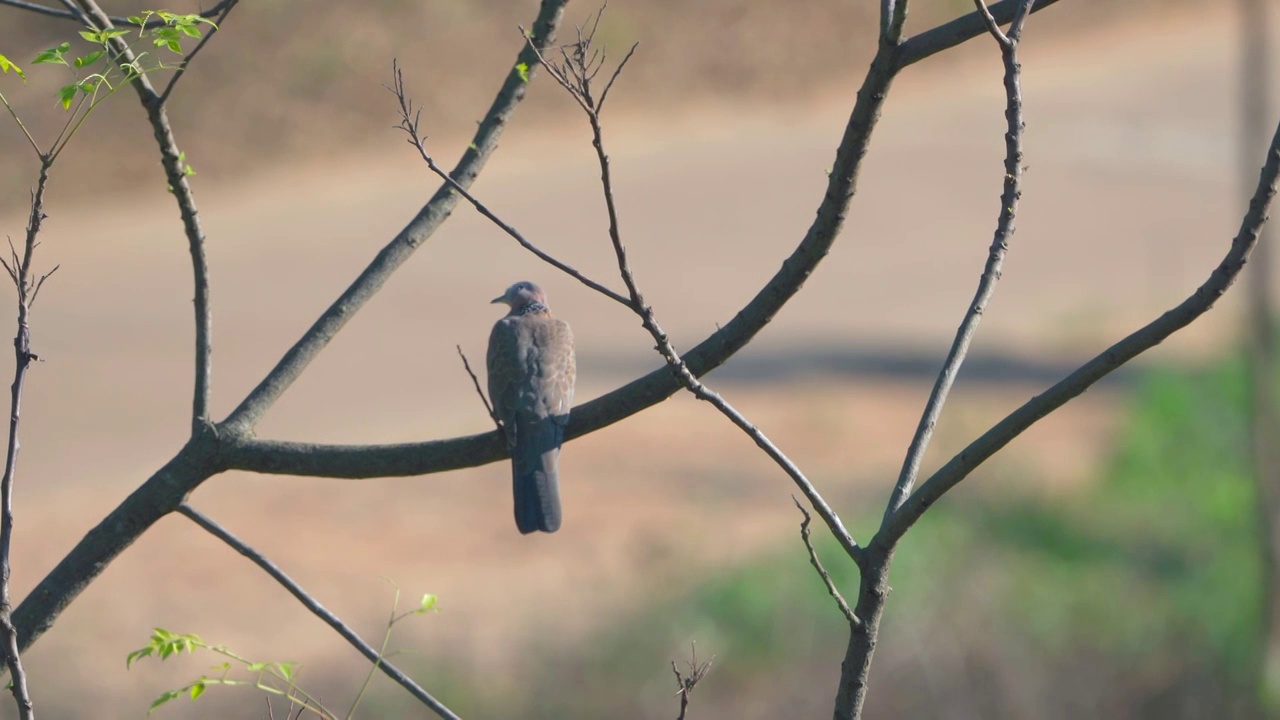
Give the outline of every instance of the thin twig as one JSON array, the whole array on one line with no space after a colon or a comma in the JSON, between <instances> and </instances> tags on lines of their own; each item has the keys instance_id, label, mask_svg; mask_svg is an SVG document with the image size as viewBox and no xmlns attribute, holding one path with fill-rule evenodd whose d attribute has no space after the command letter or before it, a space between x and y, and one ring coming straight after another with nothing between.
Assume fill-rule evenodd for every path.
<instances>
[{"instance_id":1,"label":"thin twig","mask_svg":"<svg viewBox=\"0 0 1280 720\"><path fill-rule=\"evenodd\" d=\"M7 6L53 17L72 20L80 20L79 16L71 10L62 11L25 0L0 0L0 6ZM152 20L140 25L125 17L111 16L110 19L114 25L120 26L139 27L148 29L165 25L165 20ZM211 8L199 14L205 18L211 18L223 11L228 4L233 4L239 0L222 0Z\"/></svg>"},{"instance_id":2,"label":"thin twig","mask_svg":"<svg viewBox=\"0 0 1280 720\"><path fill-rule=\"evenodd\" d=\"M793 501L804 517L800 526L800 535L808 553L811 564L815 569L843 615L851 625L857 625L861 623L836 586L830 575L821 562L811 541L809 528L811 520L810 514L793 495Z\"/></svg>"},{"instance_id":3,"label":"thin twig","mask_svg":"<svg viewBox=\"0 0 1280 720\"><path fill-rule=\"evenodd\" d=\"M160 93L159 102L163 104L167 101L180 78L184 76L186 70L189 65L218 31L229 14L240 0L226 0L222 4L223 6L215 21L213 26L208 29L200 40L192 50L186 54L167 84L164 90Z\"/></svg>"},{"instance_id":4,"label":"thin twig","mask_svg":"<svg viewBox=\"0 0 1280 720\"><path fill-rule=\"evenodd\" d=\"M696 656L696 643L691 643L691 657L687 663L687 673L682 673L674 660L669 663L677 681L678 689L676 694L680 699L680 705L677 720L686 720L686 715L691 693L710 671L715 660L715 656L703 663L698 662Z\"/></svg>"},{"instance_id":5,"label":"thin twig","mask_svg":"<svg viewBox=\"0 0 1280 720\"><path fill-rule=\"evenodd\" d=\"M295 581L267 558L214 521L184 502L177 511L257 565L298 600L309 610L332 628L368 660L376 664L384 673L439 716L448 720L458 720L458 716L447 707L383 657L378 651L361 638L339 618L321 604Z\"/></svg>"},{"instance_id":6,"label":"thin twig","mask_svg":"<svg viewBox=\"0 0 1280 720\"><path fill-rule=\"evenodd\" d=\"M1006 120L1004 174L997 223L987 260L973 299L958 328L942 368L939 373L906 454L900 474L882 518L882 526L908 497L917 479L924 456L951 389L968 352L970 345L1000 278L1009 242L1015 232L1015 221L1021 193L1024 121L1016 35L1006 36L995 23L983 0L973 0L988 22L988 29L999 45L1004 66L1004 82L1006 98ZM1022 8L1029 9L1035 0L1022 0ZM1023 21L1026 16L1025 10L1016 16ZM1020 33L1021 23L1014 26Z\"/></svg>"},{"instance_id":7,"label":"thin twig","mask_svg":"<svg viewBox=\"0 0 1280 720\"><path fill-rule=\"evenodd\" d=\"M464 367L472 382L476 391L484 406L488 415L494 422L497 427L498 431L502 432L502 424L492 406L486 396L481 386L477 376L473 371L460 345L456 345L457 351L462 360Z\"/></svg>"},{"instance_id":8,"label":"thin twig","mask_svg":"<svg viewBox=\"0 0 1280 720\"><path fill-rule=\"evenodd\" d=\"M517 229L503 221L451 175L438 165L425 147L425 141L419 130L419 111L415 109L404 88L402 69L393 60L393 86L387 88L397 97L401 114L401 123L395 127L406 132L409 144L416 148L429 169L444 181L448 187L468 201L480 213L536 256L589 287L624 305L629 305L627 298L592 280L575 269L546 253L525 238Z\"/></svg>"}]
</instances>

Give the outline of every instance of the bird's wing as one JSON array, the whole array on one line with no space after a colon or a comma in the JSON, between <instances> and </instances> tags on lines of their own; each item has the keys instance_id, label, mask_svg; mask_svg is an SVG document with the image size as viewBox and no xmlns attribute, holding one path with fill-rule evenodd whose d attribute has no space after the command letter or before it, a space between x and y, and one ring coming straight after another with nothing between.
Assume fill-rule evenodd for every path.
<instances>
[{"instance_id":1,"label":"bird's wing","mask_svg":"<svg viewBox=\"0 0 1280 720\"><path fill-rule=\"evenodd\" d=\"M537 376L538 386L534 391L541 399L545 412L561 425L566 425L573 400L576 375L576 364L574 338L568 322L547 316L541 319L538 331L533 334L539 348L541 371Z\"/></svg>"},{"instance_id":2,"label":"bird's wing","mask_svg":"<svg viewBox=\"0 0 1280 720\"><path fill-rule=\"evenodd\" d=\"M518 383L523 379L519 359L517 330L509 318L503 318L494 325L490 335L487 353L487 369L489 394L495 413L503 424L509 447L515 443L515 425L514 420L518 397Z\"/></svg>"}]
</instances>

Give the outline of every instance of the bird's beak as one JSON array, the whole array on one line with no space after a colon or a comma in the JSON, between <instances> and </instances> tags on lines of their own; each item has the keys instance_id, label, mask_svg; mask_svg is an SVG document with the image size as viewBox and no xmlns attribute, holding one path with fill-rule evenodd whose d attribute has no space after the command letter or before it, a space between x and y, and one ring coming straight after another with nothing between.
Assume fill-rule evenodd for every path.
<instances>
[{"instance_id":1,"label":"bird's beak","mask_svg":"<svg viewBox=\"0 0 1280 720\"><path fill-rule=\"evenodd\" d=\"M505 295L496 298L491 301L491 305L492 304L504 303L506 299Z\"/></svg>"}]
</instances>

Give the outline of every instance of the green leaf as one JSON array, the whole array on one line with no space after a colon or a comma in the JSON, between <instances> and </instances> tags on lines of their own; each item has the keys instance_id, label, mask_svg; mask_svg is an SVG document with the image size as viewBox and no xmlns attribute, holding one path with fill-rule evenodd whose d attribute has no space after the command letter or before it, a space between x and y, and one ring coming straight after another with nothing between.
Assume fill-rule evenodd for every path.
<instances>
[{"instance_id":1,"label":"green leaf","mask_svg":"<svg viewBox=\"0 0 1280 720\"><path fill-rule=\"evenodd\" d=\"M263 662L254 662L256 663L251 663L246 666L246 670L249 672L260 672L265 669L267 664Z\"/></svg>"},{"instance_id":2,"label":"green leaf","mask_svg":"<svg viewBox=\"0 0 1280 720\"><path fill-rule=\"evenodd\" d=\"M92 52L88 55L76 58L75 63L74 62L76 68L82 68L93 63L101 57L105 52L100 50Z\"/></svg>"},{"instance_id":3,"label":"green leaf","mask_svg":"<svg viewBox=\"0 0 1280 720\"><path fill-rule=\"evenodd\" d=\"M294 662L279 662L277 665L281 675L288 682L292 683L294 679L295 669L298 663Z\"/></svg>"},{"instance_id":4,"label":"green leaf","mask_svg":"<svg viewBox=\"0 0 1280 720\"><path fill-rule=\"evenodd\" d=\"M195 700L206 691L206 686L204 680L202 679L192 685L190 689L190 699Z\"/></svg>"},{"instance_id":5,"label":"green leaf","mask_svg":"<svg viewBox=\"0 0 1280 720\"><path fill-rule=\"evenodd\" d=\"M129 31L124 29L115 28L103 31L99 35L104 41L113 38L125 35L129 33Z\"/></svg>"},{"instance_id":6,"label":"green leaf","mask_svg":"<svg viewBox=\"0 0 1280 720\"><path fill-rule=\"evenodd\" d=\"M83 30L79 32L80 36L89 42L97 44L102 41L100 33L93 30Z\"/></svg>"},{"instance_id":7,"label":"green leaf","mask_svg":"<svg viewBox=\"0 0 1280 720\"><path fill-rule=\"evenodd\" d=\"M56 47L47 49L39 53L33 61L34 64L59 64L68 65L63 57L70 48L70 44L67 41Z\"/></svg>"},{"instance_id":8,"label":"green leaf","mask_svg":"<svg viewBox=\"0 0 1280 720\"><path fill-rule=\"evenodd\" d=\"M129 653L126 658L126 665L127 669L130 668L133 661L150 656L153 653L154 647L148 646Z\"/></svg>"},{"instance_id":9,"label":"green leaf","mask_svg":"<svg viewBox=\"0 0 1280 720\"><path fill-rule=\"evenodd\" d=\"M164 693L151 703L148 711L148 715L162 705L176 698L180 695L180 691L172 690Z\"/></svg>"},{"instance_id":10,"label":"green leaf","mask_svg":"<svg viewBox=\"0 0 1280 720\"><path fill-rule=\"evenodd\" d=\"M191 25L183 24L178 26L182 33L190 37L197 38L201 38L202 34L198 27Z\"/></svg>"},{"instance_id":11,"label":"green leaf","mask_svg":"<svg viewBox=\"0 0 1280 720\"><path fill-rule=\"evenodd\" d=\"M183 51L181 45L177 39L168 41L165 46L172 52L176 54L181 55Z\"/></svg>"},{"instance_id":12,"label":"green leaf","mask_svg":"<svg viewBox=\"0 0 1280 720\"><path fill-rule=\"evenodd\" d=\"M68 109L80 87L74 83L60 88L58 92L58 98L64 110Z\"/></svg>"},{"instance_id":13,"label":"green leaf","mask_svg":"<svg viewBox=\"0 0 1280 720\"><path fill-rule=\"evenodd\" d=\"M434 610L438 602L438 596L431 594L424 594L421 599L419 607L414 612L417 614L422 614Z\"/></svg>"},{"instance_id":14,"label":"green leaf","mask_svg":"<svg viewBox=\"0 0 1280 720\"><path fill-rule=\"evenodd\" d=\"M0 69L4 74L8 74L11 69L23 80L25 84L26 78L24 71L2 54L0 54Z\"/></svg>"},{"instance_id":15,"label":"green leaf","mask_svg":"<svg viewBox=\"0 0 1280 720\"><path fill-rule=\"evenodd\" d=\"M521 62L516 65L515 68L521 80L526 83L529 81L529 73L530 67L528 63Z\"/></svg>"}]
</instances>

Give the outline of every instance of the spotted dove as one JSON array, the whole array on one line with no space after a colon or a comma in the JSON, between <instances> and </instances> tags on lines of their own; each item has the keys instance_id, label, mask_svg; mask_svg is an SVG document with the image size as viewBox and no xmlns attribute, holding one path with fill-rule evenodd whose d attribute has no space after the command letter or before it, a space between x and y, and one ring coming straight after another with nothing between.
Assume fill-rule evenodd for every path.
<instances>
[{"instance_id":1,"label":"spotted dove","mask_svg":"<svg viewBox=\"0 0 1280 720\"><path fill-rule=\"evenodd\" d=\"M513 467L514 512L517 526L522 535L538 531L553 533L562 525L558 478L558 456L573 399L576 368L572 331L567 323L551 315L545 294L539 286L528 281L514 284L492 302L508 304L509 312L494 325L490 336L487 357L488 386L495 412L502 424Z\"/></svg>"}]
</instances>

